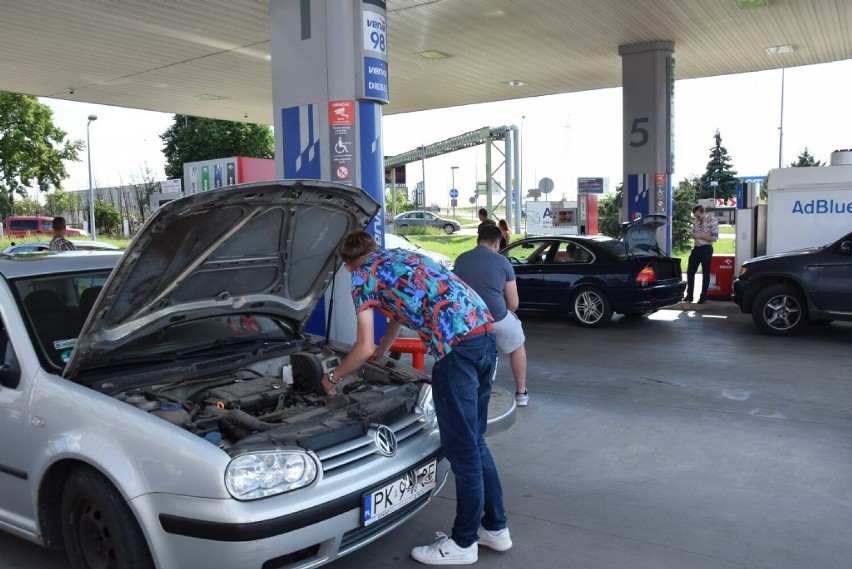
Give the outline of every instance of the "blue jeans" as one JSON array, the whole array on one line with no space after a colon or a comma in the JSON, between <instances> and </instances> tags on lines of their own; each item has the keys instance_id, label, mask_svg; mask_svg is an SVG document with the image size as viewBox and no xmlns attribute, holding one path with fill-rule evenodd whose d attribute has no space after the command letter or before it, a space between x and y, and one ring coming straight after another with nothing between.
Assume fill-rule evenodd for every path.
<instances>
[{"instance_id":1,"label":"blue jeans","mask_svg":"<svg viewBox=\"0 0 852 569\"><path fill-rule=\"evenodd\" d=\"M686 297L691 299L693 294L695 275L700 264L702 271L702 288L699 300L705 300L710 282L710 270L713 253L713 248L710 244L693 247L688 259L687 270L687 284Z\"/></svg>"},{"instance_id":2,"label":"blue jeans","mask_svg":"<svg viewBox=\"0 0 852 569\"><path fill-rule=\"evenodd\" d=\"M496 365L496 341L494 333L485 333L461 340L446 356L435 363L432 372L432 389L443 449L455 476L457 507L451 537L459 547L468 547L477 541L477 532L480 525L493 532L507 527L502 492L496 467L484 437L487 425L488 408Z\"/></svg>"}]
</instances>

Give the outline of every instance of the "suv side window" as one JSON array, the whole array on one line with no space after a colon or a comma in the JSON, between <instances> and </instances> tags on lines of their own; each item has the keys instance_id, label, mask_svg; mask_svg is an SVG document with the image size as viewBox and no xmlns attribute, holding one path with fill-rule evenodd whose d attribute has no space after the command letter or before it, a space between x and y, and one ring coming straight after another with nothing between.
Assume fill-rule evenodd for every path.
<instances>
[{"instance_id":1,"label":"suv side window","mask_svg":"<svg viewBox=\"0 0 852 569\"><path fill-rule=\"evenodd\" d=\"M15 231L36 232L38 229L38 220L34 219L17 219L10 221L10 229Z\"/></svg>"}]
</instances>

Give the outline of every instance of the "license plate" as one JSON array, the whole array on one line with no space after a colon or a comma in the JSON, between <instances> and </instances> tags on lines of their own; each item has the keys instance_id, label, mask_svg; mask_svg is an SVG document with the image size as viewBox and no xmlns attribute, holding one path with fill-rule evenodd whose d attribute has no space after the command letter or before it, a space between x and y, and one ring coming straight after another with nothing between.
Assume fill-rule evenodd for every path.
<instances>
[{"instance_id":1,"label":"license plate","mask_svg":"<svg viewBox=\"0 0 852 569\"><path fill-rule=\"evenodd\" d=\"M363 497L363 524L367 526L385 517L402 508L414 500L435 488L436 484L436 473L437 459L415 468L391 482L367 493Z\"/></svg>"}]
</instances>

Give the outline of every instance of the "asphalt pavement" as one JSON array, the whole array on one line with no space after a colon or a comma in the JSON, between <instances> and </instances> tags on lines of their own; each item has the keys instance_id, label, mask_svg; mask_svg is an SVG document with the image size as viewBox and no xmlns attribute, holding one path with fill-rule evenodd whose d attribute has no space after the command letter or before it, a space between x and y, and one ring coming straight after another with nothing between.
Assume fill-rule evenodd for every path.
<instances>
[{"instance_id":1,"label":"asphalt pavement","mask_svg":"<svg viewBox=\"0 0 852 569\"><path fill-rule=\"evenodd\" d=\"M728 301L711 301L703 305L686 305L641 319L618 318L602 329L581 329L559 317L525 316L530 406L517 409L513 427L488 438L501 474L514 547L504 554L481 548L479 565L495 569L551 567L585 569L723 569L746 568L801 569L849 569L852 556L852 372L852 323L812 327L796 338L772 338L758 334L751 320ZM409 557L410 548L430 542L436 531L449 532L455 507L454 490L450 483L435 502L420 515L385 538L330 565L336 569L421 567ZM498 385L511 391L513 380L505 357L498 364Z\"/></svg>"},{"instance_id":2,"label":"asphalt pavement","mask_svg":"<svg viewBox=\"0 0 852 569\"><path fill-rule=\"evenodd\" d=\"M619 318L600 329L582 329L561 316L522 316L527 337L529 406L515 409L513 426L488 438L500 471L514 547L503 554L482 548L478 566L494 569L558 568L593 569L849 569L852 552L852 322L810 327L801 337L777 338L759 335L749 316L740 314L730 301L711 301L703 305L683 305L642 318ZM409 556L412 547L432 542L436 531L450 532L455 503L452 478L434 502L415 518L383 538L327 566L331 569L400 569L422 567ZM68 569L63 556L0 533L0 569L23 567ZM499 358L497 386L513 390L507 357Z\"/></svg>"}]
</instances>

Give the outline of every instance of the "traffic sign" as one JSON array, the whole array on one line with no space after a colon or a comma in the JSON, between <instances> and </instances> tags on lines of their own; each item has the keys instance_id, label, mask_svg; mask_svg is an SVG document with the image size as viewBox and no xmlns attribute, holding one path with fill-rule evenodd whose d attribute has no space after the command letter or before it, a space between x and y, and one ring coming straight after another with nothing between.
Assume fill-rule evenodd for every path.
<instances>
[{"instance_id":1,"label":"traffic sign","mask_svg":"<svg viewBox=\"0 0 852 569\"><path fill-rule=\"evenodd\" d=\"M541 193L546 194L550 192L554 189L554 183L552 179L545 177L540 180L538 184L538 189Z\"/></svg>"},{"instance_id":2,"label":"traffic sign","mask_svg":"<svg viewBox=\"0 0 852 569\"><path fill-rule=\"evenodd\" d=\"M457 198L459 194L457 189L453 188L452 188L449 192L450 197L454 199Z\"/></svg>"}]
</instances>

